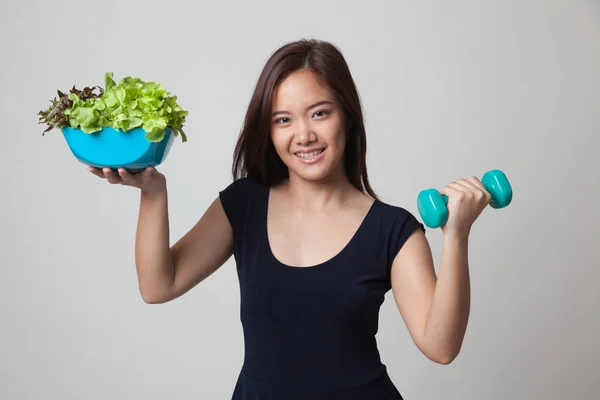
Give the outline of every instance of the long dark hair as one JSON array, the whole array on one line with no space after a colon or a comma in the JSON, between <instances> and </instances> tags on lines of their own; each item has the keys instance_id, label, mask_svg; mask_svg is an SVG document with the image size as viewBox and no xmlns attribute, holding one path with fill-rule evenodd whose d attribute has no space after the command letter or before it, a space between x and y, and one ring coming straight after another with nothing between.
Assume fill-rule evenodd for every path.
<instances>
[{"instance_id":1,"label":"long dark hair","mask_svg":"<svg viewBox=\"0 0 600 400\"><path fill-rule=\"evenodd\" d=\"M315 74L323 85L334 92L342 106L346 121L347 139L344 157L344 165L345 171L352 185L373 198L378 198L369 183L366 164L366 135L360 98L345 58L334 44L314 39L303 39L298 41L287 43L275 51L267 61L258 80L249 104L242 129L235 148L232 172L234 179L247 177L259 183L269 186L277 185L288 178L288 169L276 152L270 136L271 123L272 101L275 89L279 83L293 72L304 69L309 69Z\"/></svg>"}]
</instances>

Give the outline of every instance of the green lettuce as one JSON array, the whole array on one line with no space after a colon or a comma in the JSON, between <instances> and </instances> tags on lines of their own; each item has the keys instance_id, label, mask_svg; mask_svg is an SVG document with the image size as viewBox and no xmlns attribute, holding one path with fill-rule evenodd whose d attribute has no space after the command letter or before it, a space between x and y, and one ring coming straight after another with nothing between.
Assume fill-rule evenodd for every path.
<instances>
[{"instance_id":1,"label":"green lettuce","mask_svg":"<svg viewBox=\"0 0 600 400\"><path fill-rule=\"evenodd\" d=\"M114 81L112 72L106 72L105 77L105 85L104 89L96 87L78 90L74 87L67 95L59 91L59 98L53 100L49 108L39 112L40 122L49 125L44 133L54 128L60 128L67 126L80 129L86 133L93 133L99 131L104 127L110 127L126 132L132 129L140 127L146 131L146 139L152 142L161 141L164 137L166 128L170 128L175 136L181 135L183 143L187 141L183 128L189 112L181 108L177 101L177 96L173 95L161 84L154 82L146 82L136 77L125 77L118 84ZM99 93L93 92L96 88L100 89Z\"/></svg>"},{"instance_id":2,"label":"green lettuce","mask_svg":"<svg viewBox=\"0 0 600 400\"><path fill-rule=\"evenodd\" d=\"M82 130L87 133L91 133L101 129L90 125L94 125L93 118L99 119L101 125L108 123L99 112L94 113L89 109L102 109L104 106L102 100L97 101L103 94L103 89L97 86L93 87L86 87L80 91L74 87L67 93L57 90L58 98L54 98L48 108L39 112L40 117L39 122L48 125L43 134L55 128L59 129L63 127L71 125L73 121L79 119L83 121ZM74 118L70 117L74 112ZM93 113L92 117L88 116ZM98 93L95 92L98 88Z\"/></svg>"}]
</instances>

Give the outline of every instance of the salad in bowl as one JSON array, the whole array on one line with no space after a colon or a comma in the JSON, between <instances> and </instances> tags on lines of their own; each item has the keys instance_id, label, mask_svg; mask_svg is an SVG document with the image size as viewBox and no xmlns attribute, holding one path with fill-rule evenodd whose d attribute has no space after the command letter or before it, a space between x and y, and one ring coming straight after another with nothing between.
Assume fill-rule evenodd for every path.
<instances>
[{"instance_id":1,"label":"salad in bowl","mask_svg":"<svg viewBox=\"0 0 600 400\"><path fill-rule=\"evenodd\" d=\"M167 91L163 85L155 82L146 82L139 78L129 76L116 83L111 72L106 72L104 88L95 86L78 89L74 86L67 93L57 90L58 97L53 99L47 109L39 111L39 123L47 126L42 135L53 129L60 129L73 155L82 163L89 166L101 168L107 167L112 169L123 168L132 171L138 171L162 163L168 154L175 137L181 136L182 143L188 141L183 128L189 113L178 104L176 96Z\"/></svg>"}]
</instances>

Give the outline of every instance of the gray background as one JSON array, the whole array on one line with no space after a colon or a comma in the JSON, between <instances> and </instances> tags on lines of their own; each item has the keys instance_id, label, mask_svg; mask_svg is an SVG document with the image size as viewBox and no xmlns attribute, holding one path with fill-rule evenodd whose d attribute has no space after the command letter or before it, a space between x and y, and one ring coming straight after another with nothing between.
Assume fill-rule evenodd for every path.
<instances>
[{"instance_id":1,"label":"gray background","mask_svg":"<svg viewBox=\"0 0 600 400\"><path fill-rule=\"evenodd\" d=\"M471 233L472 314L462 354L449 366L436 365L420 354L410 339L390 294L382 309L379 339L381 355L405 399L596 399L600 396L599 375L600 181L596 161L600 140L600 2L591 0L535 1L275 1L239 2L143 1L4 1L0 4L2 156L0 160L0 256L0 399L229 399L242 361L243 341L239 317L239 291L233 260L191 292L168 304L149 306L142 301L137 288L133 248L139 196L135 189L113 186L93 176L73 158L59 130L42 137L36 114L61 89L103 84L103 73L112 70L117 81L128 74L163 83L191 113L186 126L189 143L177 140L161 169L169 181L171 232L173 242L189 229L228 182L232 152L255 80L270 53L287 41L309 36L329 40L339 46L347 58L363 99L368 133L368 167L375 189L384 200L416 212L416 196L422 188L443 186L455 179L499 168L506 172L516 191L512 205L505 210L486 209ZM427 230L437 264L441 250L441 231Z\"/></svg>"}]
</instances>

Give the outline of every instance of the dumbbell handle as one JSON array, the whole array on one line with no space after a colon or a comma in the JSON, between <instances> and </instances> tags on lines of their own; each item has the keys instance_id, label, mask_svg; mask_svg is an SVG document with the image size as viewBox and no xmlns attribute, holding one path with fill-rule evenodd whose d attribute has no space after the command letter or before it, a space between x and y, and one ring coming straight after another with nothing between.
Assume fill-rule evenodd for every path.
<instances>
[{"instance_id":1,"label":"dumbbell handle","mask_svg":"<svg viewBox=\"0 0 600 400\"><path fill-rule=\"evenodd\" d=\"M420 215L426 225L431 228L437 228L442 226L446 223L448 216L448 208L447 210L448 199L448 195L442 195L435 189L427 189L420 192L418 197L417 204ZM512 200L512 188L505 174L500 170L490 170L484 174L481 180L485 188L491 194L492 198L490 202L490 206L496 209L504 208L510 204Z\"/></svg>"}]
</instances>

